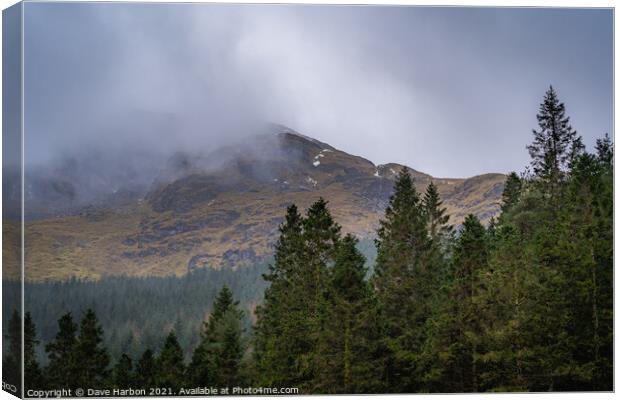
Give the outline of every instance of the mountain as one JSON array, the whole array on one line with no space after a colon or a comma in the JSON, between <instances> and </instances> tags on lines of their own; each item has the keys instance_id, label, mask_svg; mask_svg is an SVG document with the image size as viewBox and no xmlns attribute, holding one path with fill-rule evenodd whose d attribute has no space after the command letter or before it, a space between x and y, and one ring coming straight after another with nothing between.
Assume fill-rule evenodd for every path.
<instances>
[{"instance_id":1,"label":"mountain","mask_svg":"<svg viewBox=\"0 0 620 400\"><path fill-rule=\"evenodd\" d=\"M178 153L157 165L151 165L141 160L129 160L143 169L125 167L128 179L120 182L119 174L110 174L104 180L93 167L84 169L93 179L76 178L79 166L58 169L56 174L35 175L27 182L26 199L27 220L25 225L26 259L26 279L33 281L66 279L72 277L95 279L110 275L151 276L182 275L191 270L202 268L239 268L269 259L286 206L294 202L303 210L321 196L328 200L332 213L345 232L351 232L362 238L372 238L391 194L395 178L402 165L392 163L379 165L283 127L275 126L271 131L209 153ZM505 176L501 174L485 174L466 179L434 178L427 174L408 168L421 192L433 180L437 186L454 224L459 225L468 213L473 213L486 222L498 212ZM16 224L5 220L4 231L6 243L16 243ZM6 252L4 264L18 265L18 252ZM88 195L79 195L84 181L90 182ZM20 269L8 267L4 273L10 275Z\"/></svg>"}]
</instances>

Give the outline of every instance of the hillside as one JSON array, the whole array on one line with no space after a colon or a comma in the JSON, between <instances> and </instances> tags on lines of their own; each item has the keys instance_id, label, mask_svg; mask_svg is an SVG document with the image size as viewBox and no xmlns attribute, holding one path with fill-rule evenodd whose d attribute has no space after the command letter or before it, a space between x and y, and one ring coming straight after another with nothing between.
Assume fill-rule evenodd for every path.
<instances>
[{"instance_id":1,"label":"hillside","mask_svg":"<svg viewBox=\"0 0 620 400\"><path fill-rule=\"evenodd\" d=\"M149 188L142 191L115 191L88 205L45 213L45 197L26 199L26 210L35 209L39 215L26 221L26 278L31 281L57 280L75 277L96 279L110 275L151 276L183 275L189 270L201 268L238 268L259 262L270 256L286 206L294 202L303 210L320 196L329 201L331 211L345 232L352 232L361 237L372 237L388 201L397 171L403 166L396 164L379 165L279 126L277 133L260 135L239 145L229 146L208 154L175 154L159 169ZM437 185L454 224L459 225L466 214L473 213L485 221L498 212L504 179L502 174L487 174L465 179L438 178L410 169L421 192L432 179ZM18 269L11 268L19 259L8 254L5 258L5 277ZM72 188L69 181L60 186L64 193L76 193L80 188ZM13 225L5 223L3 232L10 239ZM57 193L53 193L54 204L62 204Z\"/></svg>"}]
</instances>

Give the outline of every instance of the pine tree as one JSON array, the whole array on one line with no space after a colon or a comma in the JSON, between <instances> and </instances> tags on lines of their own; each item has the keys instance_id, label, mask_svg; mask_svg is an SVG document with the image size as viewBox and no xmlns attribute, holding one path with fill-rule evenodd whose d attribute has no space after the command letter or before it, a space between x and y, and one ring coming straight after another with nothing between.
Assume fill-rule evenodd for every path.
<instances>
[{"instance_id":1,"label":"pine tree","mask_svg":"<svg viewBox=\"0 0 620 400\"><path fill-rule=\"evenodd\" d=\"M607 168L612 167L614 154L613 155L614 149L613 151L614 146L607 132L602 139L597 139L596 144L596 155L599 162L602 166Z\"/></svg>"},{"instance_id":2,"label":"pine tree","mask_svg":"<svg viewBox=\"0 0 620 400\"><path fill-rule=\"evenodd\" d=\"M295 306L302 300L293 295L295 291L296 275L301 268L301 263L303 258L304 244L302 237L302 226L303 220L294 204L287 208L285 221L279 228L280 235L275 247L275 259L264 278L270 285L265 291L263 304L256 309L257 322L254 330L255 334L254 345L254 360L257 373L257 384L265 386L295 386L298 365L296 356L300 351L300 341L305 341L305 334L297 329L294 310L300 308ZM295 336L293 332L302 333L302 337Z\"/></svg>"},{"instance_id":3,"label":"pine tree","mask_svg":"<svg viewBox=\"0 0 620 400\"><path fill-rule=\"evenodd\" d=\"M440 310L431 321L432 331L425 345L424 356L427 372L425 378L426 383L431 391L439 390L449 392L475 392L479 390L479 356L482 333L482 310L478 306L478 298L482 290L481 277L488 269L488 253L486 231L476 216L470 214L466 218L454 248L452 277L442 303L438 306Z\"/></svg>"},{"instance_id":4,"label":"pine tree","mask_svg":"<svg viewBox=\"0 0 620 400\"><path fill-rule=\"evenodd\" d=\"M276 247L275 263L265 278L272 283L266 293L264 306L259 308L255 339L255 363L258 374L256 381L263 385L296 386L303 392L313 393L324 390L323 384L326 380L327 369L328 333L325 328L331 308L328 299L331 269L337 246L340 240L340 228L331 217L325 200L319 198L308 210L305 218L300 217L295 207L289 207L285 224L280 227L281 235Z\"/></svg>"},{"instance_id":5,"label":"pine tree","mask_svg":"<svg viewBox=\"0 0 620 400\"><path fill-rule=\"evenodd\" d=\"M115 388L125 389L132 388L135 382L133 372L133 363L131 359L127 354L123 353L114 368L112 372L112 383Z\"/></svg>"},{"instance_id":6,"label":"pine tree","mask_svg":"<svg viewBox=\"0 0 620 400\"><path fill-rule=\"evenodd\" d=\"M179 343L174 331L171 331L167 337L160 353L156 360L155 386L160 387L171 388L176 391L183 386L185 381L185 369L183 351Z\"/></svg>"},{"instance_id":7,"label":"pine tree","mask_svg":"<svg viewBox=\"0 0 620 400\"><path fill-rule=\"evenodd\" d=\"M25 370L24 382L26 389L39 389L44 386L43 375L36 356L36 346L40 343L36 338L36 328L31 316L30 312L26 312L24 320L24 372Z\"/></svg>"},{"instance_id":8,"label":"pine tree","mask_svg":"<svg viewBox=\"0 0 620 400\"><path fill-rule=\"evenodd\" d=\"M606 162L610 158L603 152L603 156L584 153L575 161L568 186L566 206L563 211L560 224L562 228L557 239L558 253L562 255L563 269L567 285L564 290L567 300L567 311L570 315L567 330L572 333L567 340L572 356L570 363L571 369L558 384L569 390L586 388L590 390L611 390L611 353L612 299L612 277L613 265L611 251L613 246L612 235L613 208L611 174L611 166ZM599 140L600 145L598 150L605 145Z\"/></svg>"},{"instance_id":9,"label":"pine tree","mask_svg":"<svg viewBox=\"0 0 620 400\"><path fill-rule=\"evenodd\" d=\"M67 313L58 320L58 331L53 341L47 344L45 348L48 356L49 362L46 372L49 387L54 389L69 388L76 388L78 384L76 381L78 363L76 357L77 338L76 338L78 327L74 322L71 313Z\"/></svg>"},{"instance_id":10,"label":"pine tree","mask_svg":"<svg viewBox=\"0 0 620 400\"><path fill-rule=\"evenodd\" d=\"M442 207L443 203L440 198L439 193L435 184L432 181L428 186L424 195L423 202L427 219L429 235L434 242L440 242L448 237L452 231L452 226L448 224L450 216L446 214L446 208Z\"/></svg>"},{"instance_id":11,"label":"pine tree","mask_svg":"<svg viewBox=\"0 0 620 400\"><path fill-rule=\"evenodd\" d=\"M527 147L532 158L531 165L535 176L542 181L547 192L552 197L558 197L560 189L560 184L563 180L566 172L572 159L578 154L581 140L570 124L570 118L566 116L564 103L560 102L554 89L550 87L546 93L537 115L539 130L533 130L534 138L533 143Z\"/></svg>"},{"instance_id":12,"label":"pine tree","mask_svg":"<svg viewBox=\"0 0 620 400\"><path fill-rule=\"evenodd\" d=\"M244 351L242 340L243 331L242 326L243 313L238 308L239 301L234 301L232 293L227 286L223 286L214 303L212 312L204 326L204 330L201 336L201 340L193 355L188 371L190 380L196 385L213 385L219 387L238 385L242 384L241 362Z\"/></svg>"},{"instance_id":13,"label":"pine tree","mask_svg":"<svg viewBox=\"0 0 620 400\"><path fill-rule=\"evenodd\" d=\"M303 231L304 249L302 266L296 275L296 296L303 301L300 327L306 327L306 350L299 355L302 365L302 378L299 386L303 389L314 392L320 388L327 377L327 361L325 355L328 350L326 334L326 324L329 313L329 306L327 297L331 272L329 266L333 261L336 248L340 239L340 227L333 219L327 207L327 203L322 197L307 209L306 217L303 221Z\"/></svg>"},{"instance_id":14,"label":"pine tree","mask_svg":"<svg viewBox=\"0 0 620 400\"><path fill-rule=\"evenodd\" d=\"M149 349L145 350L137 364L136 363L134 379L137 388L147 389L155 386L156 361L153 352Z\"/></svg>"},{"instance_id":15,"label":"pine tree","mask_svg":"<svg viewBox=\"0 0 620 400\"><path fill-rule=\"evenodd\" d=\"M88 309L83 318L80 324L80 332L77 339L75 356L76 368L75 382L78 386L83 388L94 387L100 387L104 385L108 376L108 365L110 360L106 349L103 344L103 331L98 321L95 313L92 309Z\"/></svg>"},{"instance_id":16,"label":"pine tree","mask_svg":"<svg viewBox=\"0 0 620 400\"><path fill-rule=\"evenodd\" d=\"M5 336L6 341L8 341L8 350L3 360L3 381L9 384L14 385L17 389L17 394L21 393L22 361L22 320L17 310L14 310L8 324L8 332Z\"/></svg>"},{"instance_id":17,"label":"pine tree","mask_svg":"<svg viewBox=\"0 0 620 400\"><path fill-rule=\"evenodd\" d=\"M424 206L414 185L410 174L404 167L400 172L395 185L395 189L378 230L376 267L373 281L385 325L385 344L387 348L385 386L388 390L396 392L412 392L419 389L417 357L424 341L425 332L422 328L430 314L430 304L435 288L439 268L430 261L431 242L427 232L427 226Z\"/></svg>"},{"instance_id":18,"label":"pine tree","mask_svg":"<svg viewBox=\"0 0 620 400\"><path fill-rule=\"evenodd\" d=\"M522 182L518 175L514 172L511 172L507 177L506 181L502 195L502 205L501 207L502 213L508 212L519 200L521 195L522 187Z\"/></svg>"},{"instance_id":19,"label":"pine tree","mask_svg":"<svg viewBox=\"0 0 620 400\"><path fill-rule=\"evenodd\" d=\"M381 387L380 341L380 336L377 306L372 289L366 279L365 257L356 249L357 239L348 233L338 246L330 287L330 307L331 313L328 318L327 327L329 335L327 359L328 371L323 382L324 392L341 393L371 393L379 391Z\"/></svg>"}]
</instances>

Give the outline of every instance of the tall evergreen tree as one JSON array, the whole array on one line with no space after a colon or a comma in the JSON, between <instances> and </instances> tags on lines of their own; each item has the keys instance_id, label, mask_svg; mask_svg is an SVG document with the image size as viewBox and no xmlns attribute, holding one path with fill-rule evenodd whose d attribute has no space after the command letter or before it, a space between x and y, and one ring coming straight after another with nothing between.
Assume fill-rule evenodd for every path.
<instances>
[{"instance_id":1,"label":"tall evergreen tree","mask_svg":"<svg viewBox=\"0 0 620 400\"><path fill-rule=\"evenodd\" d=\"M381 390L381 380L382 366L380 362L380 326L378 322L378 310L372 289L366 279L365 257L356 249L357 239L348 233L338 246L330 287L330 314L327 321L328 339L327 365L329 369L321 392L344 393L373 393Z\"/></svg>"},{"instance_id":2,"label":"tall evergreen tree","mask_svg":"<svg viewBox=\"0 0 620 400\"><path fill-rule=\"evenodd\" d=\"M296 296L304 300L304 308L300 316L302 320L302 326L307 327L306 336L306 351L299 355L302 363L302 381L300 385L304 390L315 391L327 378L326 353L328 349L326 333L326 325L329 312L329 305L327 299L331 271L329 267L333 262L335 251L340 239L340 227L333 219L327 207L327 203L322 197L307 209L306 217L303 221L303 230L304 250L302 267L296 275Z\"/></svg>"},{"instance_id":3,"label":"tall evergreen tree","mask_svg":"<svg viewBox=\"0 0 620 400\"><path fill-rule=\"evenodd\" d=\"M429 235L434 242L440 242L450 235L453 227L447 223L450 217L446 212L446 207L443 207L443 202L440 197L439 193L435 184L432 181L427 188L423 198L423 203L425 210L427 219Z\"/></svg>"},{"instance_id":4,"label":"tall evergreen tree","mask_svg":"<svg viewBox=\"0 0 620 400\"><path fill-rule=\"evenodd\" d=\"M36 347L39 343L36 337L36 328L31 316L30 312L26 312L24 320L24 369L25 373L24 380L25 387L28 389L40 389L45 383L43 379L43 375L36 356Z\"/></svg>"},{"instance_id":5,"label":"tall evergreen tree","mask_svg":"<svg viewBox=\"0 0 620 400\"><path fill-rule=\"evenodd\" d=\"M563 179L571 161L577 155L581 140L570 124L570 119L566 114L564 103L560 102L554 89L551 85L541 104L537 115L539 130L533 130L534 138L533 143L527 147L532 159L531 164L534 174L543 182L548 194L555 198L559 195L560 184Z\"/></svg>"},{"instance_id":6,"label":"tall evergreen tree","mask_svg":"<svg viewBox=\"0 0 620 400\"><path fill-rule=\"evenodd\" d=\"M103 330L99 323L95 313L92 309L88 309L81 321L80 326L80 332L77 339L75 355L75 361L79 367L75 369L75 383L83 388L94 387L100 387L104 385L108 376L108 365L110 361L107 351L103 344Z\"/></svg>"},{"instance_id":7,"label":"tall evergreen tree","mask_svg":"<svg viewBox=\"0 0 620 400\"><path fill-rule=\"evenodd\" d=\"M18 389L16 394L21 394L22 374L22 320L17 310L14 310L9 321L7 335L5 335L5 340L8 341L8 350L3 360L3 381L14 386Z\"/></svg>"},{"instance_id":8,"label":"tall evergreen tree","mask_svg":"<svg viewBox=\"0 0 620 400\"><path fill-rule=\"evenodd\" d=\"M421 328L430 314L430 304L436 284L437 271L429 260L428 254L431 247L431 242L427 232L425 209L408 171L403 167L398 176L394 191L378 231L376 268L373 280L385 325L385 344L388 349L386 363L385 385L390 391L401 392L413 392L419 388L417 369L417 357L424 341L425 333Z\"/></svg>"},{"instance_id":9,"label":"tall evergreen tree","mask_svg":"<svg viewBox=\"0 0 620 400\"><path fill-rule=\"evenodd\" d=\"M190 380L196 385L214 385L220 387L238 385L242 384L241 362L244 351L244 346L242 342L242 336L243 332L242 325L243 312L238 309L238 301L234 301L231 290L224 285L214 303L212 312L208 320L205 324L200 343L194 352L188 371Z\"/></svg>"},{"instance_id":10,"label":"tall evergreen tree","mask_svg":"<svg viewBox=\"0 0 620 400\"><path fill-rule=\"evenodd\" d=\"M127 354L123 353L117 363L114 367L112 373L112 385L116 388L124 389L133 388L135 381L133 369L133 363L131 359Z\"/></svg>"},{"instance_id":11,"label":"tall evergreen tree","mask_svg":"<svg viewBox=\"0 0 620 400\"><path fill-rule=\"evenodd\" d=\"M48 365L46 369L46 374L49 387L56 389L78 387L76 380L78 373L78 363L76 351L77 343L77 336L78 327L74 322L71 313L66 313L58 321L58 331L53 341L49 342L45 348L49 361Z\"/></svg>"},{"instance_id":12,"label":"tall evergreen tree","mask_svg":"<svg viewBox=\"0 0 620 400\"><path fill-rule=\"evenodd\" d=\"M147 389L155 386L156 362L153 352L149 349L144 351L144 352L138 362L136 363L134 375L134 381L137 387L140 388Z\"/></svg>"},{"instance_id":13,"label":"tall evergreen tree","mask_svg":"<svg viewBox=\"0 0 620 400\"><path fill-rule=\"evenodd\" d=\"M521 195L522 189L522 182L518 175L514 172L511 172L507 177L502 195L502 205L501 207L502 213L508 212L519 200Z\"/></svg>"},{"instance_id":14,"label":"tall evergreen tree","mask_svg":"<svg viewBox=\"0 0 620 400\"><path fill-rule=\"evenodd\" d=\"M168 335L161 351L156 361L155 385L158 387L172 388L177 390L183 386L185 382L185 369L183 351L179 343L175 333L172 329Z\"/></svg>"},{"instance_id":15,"label":"tall evergreen tree","mask_svg":"<svg viewBox=\"0 0 620 400\"><path fill-rule=\"evenodd\" d=\"M482 311L478 306L478 298L482 290L481 277L488 269L488 243L485 229L476 217L470 214L466 217L454 248L452 277L439 308L440 312L431 320L432 331L425 345L424 353L426 374L425 379L427 387L432 391L439 390L449 392L474 392L479 390L479 355L482 332Z\"/></svg>"},{"instance_id":16,"label":"tall evergreen tree","mask_svg":"<svg viewBox=\"0 0 620 400\"><path fill-rule=\"evenodd\" d=\"M302 300L293 294L298 293L295 289L297 281L295 276L301 268L301 263L303 259L304 244L302 236L302 227L303 219L299 213L297 207L293 204L287 208L285 221L279 228L280 235L275 247L275 259L264 278L270 285L265 291L264 302L256 309L257 321L254 331L254 360L257 373L256 380L258 384L266 386L294 386L299 367L296 355L300 353L301 344L306 340L305 333L297 327L294 310L300 308L295 305Z\"/></svg>"}]
</instances>

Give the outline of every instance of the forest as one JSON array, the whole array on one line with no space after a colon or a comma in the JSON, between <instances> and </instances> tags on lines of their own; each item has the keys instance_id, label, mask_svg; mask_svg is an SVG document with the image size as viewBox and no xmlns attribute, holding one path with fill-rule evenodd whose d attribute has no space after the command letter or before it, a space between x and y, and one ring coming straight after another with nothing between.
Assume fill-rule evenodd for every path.
<instances>
[{"instance_id":1,"label":"forest","mask_svg":"<svg viewBox=\"0 0 620 400\"><path fill-rule=\"evenodd\" d=\"M159 322L157 326L167 335L163 343L145 340L143 348L111 355L98 314L115 315L115 310L98 308L96 296L80 312L55 315L54 333L41 347L37 324L45 309L28 310L24 317L24 360L26 389L95 388L170 388L172 395L182 388L247 386L280 388L295 387L303 394L352 393L423 393L585 391L613 391L613 143L607 134L597 141L594 151L587 151L553 88L549 88L541 102L531 144L527 147L531 160L522 173L510 172L503 191L501 214L485 226L472 214L455 230L435 186L431 183L423 194L417 191L409 172L401 170L377 233L375 258L371 271L355 237L343 233L331 215L327 201L321 198L303 213L294 205L288 206L271 264L245 272L246 276L203 271L210 278L179 280L195 288L188 292L177 281L169 280L179 319ZM18 382L21 359L21 317L16 311L8 322L3 381ZM124 297L105 306L136 315L136 325L158 319L157 309L141 302L140 293L148 292L144 279L141 292L132 294L131 285L124 289L134 305L123 306ZM201 324L187 326L184 318L203 309L205 298L215 298ZM264 282L258 293L246 293L245 283L262 275ZM49 283L48 291L72 292L70 283ZM249 311L239 305L256 300L255 320L248 319ZM179 331L185 337L194 336L180 344Z\"/></svg>"}]
</instances>

